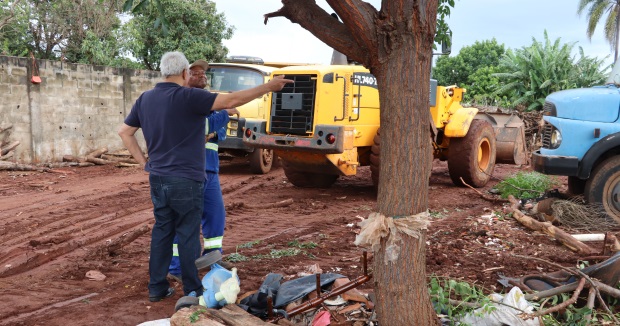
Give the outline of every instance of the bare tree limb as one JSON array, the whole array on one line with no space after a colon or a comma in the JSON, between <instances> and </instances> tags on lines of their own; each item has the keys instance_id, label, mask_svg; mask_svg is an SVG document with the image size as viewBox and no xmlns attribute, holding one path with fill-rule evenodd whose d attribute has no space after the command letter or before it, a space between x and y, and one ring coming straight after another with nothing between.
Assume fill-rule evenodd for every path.
<instances>
[{"instance_id":1,"label":"bare tree limb","mask_svg":"<svg viewBox=\"0 0 620 326\"><path fill-rule=\"evenodd\" d=\"M567 300L557 305L545 310L536 312L531 314L523 314L525 319L528 319L538 317L559 311L563 309L576 302L578 298L579 294L584 287L586 280L583 278L581 278L576 289L570 299Z\"/></svg>"},{"instance_id":2,"label":"bare tree limb","mask_svg":"<svg viewBox=\"0 0 620 326\"><path fill-rule=\"evenodd\" d=\"M541 232L553 237L572 250L581 254L591 255L597 253L597 251L589 246L578 240L568 233L554 226L548 222L540 222L524 214L519 210L520 204L511 194L508 198L511 204L510 209L515 219L525 226L533 230Z\"/></svg>"},{"instance_id":3,"label":"bare tree limb","mask_svg":"<svg viewBox=\"0 0 620 326\"><path fill-rule=\"evenodd\" d=\"M461 176L460 178L460 182L461 180L462 184L471 189L477 193L478 193L481 198L488 201L496 203L496 202L503 203L509 202L510 201L506 199L496 198L485 195L465 182Z\"/></svg>"},{"instance_id":4,"label":"bare tree limb","mask_svg":"<svg viewBox=\"0 0 620 326\"><path fill-rule=\"evenodd\" d=\"M340 52L347 53L349 58L362 63L366 65L370 61L364 60L370 51L375 52L372 48L364 48L355 42L355 38L350 29L346 26L338 21L323 9L313 0L282 0L283 7L276 11L264 15L264 23L266 24L269 18L276 17L284 17L297 24L311 33L320 40ZM348 17L340 17L343 19L353 19ZM350 13L345 14L350 15Z\"/></svg>"}]
</instances>

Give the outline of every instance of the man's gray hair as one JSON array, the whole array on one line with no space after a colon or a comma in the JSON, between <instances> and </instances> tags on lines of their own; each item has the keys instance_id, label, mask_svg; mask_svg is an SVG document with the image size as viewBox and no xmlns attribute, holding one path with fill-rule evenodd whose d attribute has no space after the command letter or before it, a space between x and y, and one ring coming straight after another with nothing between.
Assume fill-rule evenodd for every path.
<instances>
[{"instance_id":1,"label":"man's gray hair","mask_svg":"<svg viewBox=\"0 0 620 326\"><path fill-rule=\"evenodd\" d=\"M166 78L172 76L182 75L183 70L189 70L189 63L184 54L180 52L176 51L174 52L168 52L163 55L161 59L160 67L160 71L163 77Z\"/></svg>"}]
</instances>

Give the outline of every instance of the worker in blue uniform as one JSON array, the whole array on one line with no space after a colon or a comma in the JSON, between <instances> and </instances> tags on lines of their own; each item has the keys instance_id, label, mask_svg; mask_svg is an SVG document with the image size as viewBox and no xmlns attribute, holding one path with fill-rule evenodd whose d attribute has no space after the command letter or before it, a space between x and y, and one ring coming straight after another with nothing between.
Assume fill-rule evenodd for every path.
<instances>
[{"instance_id":1,"label":"worker in blue uniform","mask_svg":"<svg viewBox=\"0 0 620 326\"><path fill-rule=\"evenodd\" d=\"M219 178L219 166L218 141L223 141L226 136L227 125L232 115L239 115L239 111L235 108L215 111L207 117L205 136L205 142L206 154L204 193L203 199L204 203L204 208L201 221L201 226L203 238L203 255L215 250L222 252L222 247L226 216L224 204ZM200 88L205 88L207 84L205 72L208 68L208 63L203 60L198 60L190 66L190 76L187 87ZM178 254L176 236L173 246L173 258L169 267L169 277L181 283L181 272ZM225 267L226 263L217 262Z\"/></svg>"}]
</instances>

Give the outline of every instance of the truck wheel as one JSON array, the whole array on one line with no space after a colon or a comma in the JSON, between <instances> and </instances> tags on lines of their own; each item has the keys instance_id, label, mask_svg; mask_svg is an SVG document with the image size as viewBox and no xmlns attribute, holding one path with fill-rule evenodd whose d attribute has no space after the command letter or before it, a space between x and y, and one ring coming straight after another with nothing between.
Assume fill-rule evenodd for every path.
<instances>
[{"instance_id":1,"label":"truck wheel","mask_svg":"<svg viewBox=\"0 0 620 326\"><path fill-rule=\"evenodd\" d=\"M257 174L265 174L269 172L272 166L274 155L272 150L268 149L256 148L250 155L250 169L252 173Z\"/></svg>"},{"instance_id":2,"label":"truck wheel","mask_svg":"<svg viewBox=\"0 0 620 326\"><path fill-rule=\"evenodd\" d=\"M462 178L468 185L479 188L485 186L490 179L494 169L496 156L496 142L494 130L488 122L481 120L474 119L465 137L450 139L448 158L448 167L450 176L454 184L460 186L464 185L459 178Z\"/></svg>"},{"instance_id":3,"label":"truck wheel","mask_svg":"<svg viewBox=\"0 0 620 326\"><path fill-rule=\"evenodd\" d=\"M568 192L572 195L580 195L584 193L585 186L586 180L584 180L574 176L569 176L567 186L568 184Z\"/></svg>"},{"instance_id":4,"label":"truck wheel","mask_svg":"<svg viewBox=\"0 0 620 326\"><path fill-rule=\"evenodd\" d=\"M288 180L295 186L305 188L329 188L338 179L339 175L325 174L304 171L298 170L290 166L286 161L282 161L282 166L285 174Z\"/></svg>"},{"instance_id":5,"label":"truck wheel","mask_svg":"<svg viewBox=\"0 0 620 326\"><path fill-rule=\"evenodd\" d=\"M594 169L590 178L586 181L585 186L584 193L586 201L590 203L601 203L607 214L615 220L620 222L620 156L615 156L605 160Z\"/></svg>"},{"instance_id":6,"label":"truck wheel","mask_svg":"<svg viewBox=\"0 0 620 326\"><path fill-rule=\"evenodd\" d=\"M380 129L378 129L376 134L373 140L373 145L371 146L370 163L371 177L373 185L376 189L378 187L380 172Z\"/></svg>"}]
</instances>

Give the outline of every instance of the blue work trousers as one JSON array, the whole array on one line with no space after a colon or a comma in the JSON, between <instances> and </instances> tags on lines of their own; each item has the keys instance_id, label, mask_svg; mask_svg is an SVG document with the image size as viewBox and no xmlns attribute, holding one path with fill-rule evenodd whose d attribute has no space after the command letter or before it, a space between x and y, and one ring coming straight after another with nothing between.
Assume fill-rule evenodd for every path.
<instances>
[{"instance_id":1,"label":"blue work trousers","mask_svg":"<svg viewBox=\"0 0 620 326\"><path fill-rule=\"evenodd\" d=\"M175 234L178 238L178 246L179 260L182 272L183 289L186 296L192 291L196 291L198 295L202 294L202 284L194 261L200 256L201 249L199 228L203 206L204 183L185 178L157 176L150 175L151 196L154 208L155 224L152 231L151 248L149 264L150 279L148 287L150 295L155 296L165 294L170 284L166 278L173 253L172 247Z\"/></svg>"},{"instance_id":2,"label":"blue work trousers","mask_svg":"<svg viewBox=\"0 0 620 326\"><path fill-rule=\"evenodd\" d=\"M203 201L204 208L201 221L201 226L203 237L203 255L211 251L218 250L222 251L222 242L224 233L226 214L218 173L206 172L206 176L205 183ZM181 274L182 267L179 262L179 258L175 253L169 267L169 273L177 275ZM175 248L179 248L175 237Z\"/></svg>"}]
</instances>

